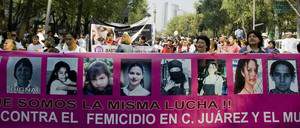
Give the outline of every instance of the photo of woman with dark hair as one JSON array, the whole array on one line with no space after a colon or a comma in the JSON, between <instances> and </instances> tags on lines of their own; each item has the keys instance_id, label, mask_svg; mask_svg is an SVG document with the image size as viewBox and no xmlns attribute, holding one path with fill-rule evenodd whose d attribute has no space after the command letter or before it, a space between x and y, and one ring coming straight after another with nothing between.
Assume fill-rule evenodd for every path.
<instances>
[{"instance_id":1,"label":"photo of woman with dark hair","mask_svg":"<svg viewBox=\"0 0 300 128\"><path fill-rule=\"evenodd\" d=\"M127 65L127 68L123 68L121 69L126 70L126 72L123 76L123 80L122 85L123 83L123 87L121 90L121 95L126 96L148 96L150 95L150 91L145 88L145 85L150 86L149 80L148 80L149 82L145 82L145 76L150 77L149 71L151 64L150 62L149 64L149 60L142 61L138 62L130 61L129 59L129 63L122 63ZM145 70L145 66L147 66L148 70L148 71ZM142 63L148 63L147 65ZM126 83L124 82L127 81ZM123 66L125 67L125 65Z\"/></svg>"},{"instance_id":2,"label":"photo of woman with dark hair","mask_svg":"<svg viewBox=\"0 0 300 128\"><path fill-rule=\"evenodd\" d=\"M226 90L227 86L226 85L226 80L224 76L224 79L222 75L226 76L225 69L225 61L223 60L199 60L198 63L200 63L203 61L205 62L205 66L203 67L200 66L199 69L198 69L201 74L199 74L199 80L201 83L197 82L199 83L200 92L200 95L223 95L227 94ZM223 67L219 67L219 65L221 66ZM223 86L224 84L224 88ZM221 71L222 70L224 71Z\"/></svg>"},{"instance_id":3,"label":"photo of woman with dark hair","mask_svg":"<svg viewBox=\"0 0 300 128\"><path fill-rule=\"evenodd\" d=\"M190 68L190 60L184 60L185 63L183 63L183 61L175 59L173 60L163 60L162 69L162 74L163 78L162 83L161 93L165 95L189 95L191 91L190 82L190 77L185 73L189 71L184 72L184 67L186 71L187 69L185 68Z\"/></svg>"},{"instance_id":4,"label":"photo of woman with dark hair","mask_svg":"<svg viewBox=\"0 0 300 128\"><path fill-rule=\"evenodd\" d=\"M258 74L259 69L259 65L257 60L255 59L239 59L237 65L235 75L235 80L234 93L237 94L260 94L263 92L261 80L261 77L257 76L260 74L261 76L261 73ZM261 69L260 70L261 72Z\"/></svg>"},{"instance_id":5,"label":"photo of woman with dark hair","mask_svg":"<svg viewBox=\"0 0 300 128\"><path fill-rule=\"evenodd\" d=\"M48 81L47 86L47 94L54 95L72 95L76 94L77 87L76 86L76 79L77 75L76 71L70 69L70 68L69 64L63 61L59 61L55 64L54 68L51 73L50 78ZM49 60L51 61L51 59L48 59L48 66L50 65Z\"/></svg>"},{"instance_id":6,"label":"photo of woman with dark hair","mask_svg":"<svg viewBox=\"0 0 300 128\"><path fill-rule=\"evenodd\" d=\"M8 75L6 76L10 76L13 75L14 79L14 80L10 77L8 77L7 82L7 91L10 93L16 93L35 94L39 94L40 92L40 79L41 78L36 76L39 75L40 77L40 65L39 66L36 64L40 64L40 59L41 58L17 58L11 57L8 63ZM15 63L15 65L13 69L9 66L13 63ZM33 67L36 67L36 71L34 71ZM32 79L34 76L35 80L33 82ZM14 74L10 74L10 71L14 72L12 73ZM12 84L11 81L16 81ZM33 62L31 61L34 60Z\"/></svg>"},{"instance_id":7,"label":"photo of woman with dark hair","mask_svg":"<svg viewBox=\"0 0 300 128\"><path fill-rule=\"evenodd\" d=\"M88 68L86 70L86 77L85 84L83 89L84 95L112 95L112 76L107 64L102 61L99 61L97 60L89 64Z\"/></svg>"}]
</instances>

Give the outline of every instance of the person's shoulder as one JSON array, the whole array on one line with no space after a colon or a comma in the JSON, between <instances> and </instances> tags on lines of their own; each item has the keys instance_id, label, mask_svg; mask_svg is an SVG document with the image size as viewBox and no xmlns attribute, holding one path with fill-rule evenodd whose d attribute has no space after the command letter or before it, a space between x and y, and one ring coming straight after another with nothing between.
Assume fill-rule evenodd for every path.
<instances>
[{"instance_id":1,"label":"person's shoulder","mask_svg":"<svg viewBox=\"0 0 300 128\"><path fill-rule=\"evenodd\" d=\"M142 93L143 94L146 96L150 95L150 93L147 89L143 88Z\"/></svg>"},{"instance_id":2,"label":"person's shoulder","mask_svg":"<svg viewBox=\"0 0 300 128\"><path fill-rule=\"evenodd\" d=\"M239 53L246 53L247 51L247 47L242 47L241 49L240 47Z\"/></svg>"}]
</instances>

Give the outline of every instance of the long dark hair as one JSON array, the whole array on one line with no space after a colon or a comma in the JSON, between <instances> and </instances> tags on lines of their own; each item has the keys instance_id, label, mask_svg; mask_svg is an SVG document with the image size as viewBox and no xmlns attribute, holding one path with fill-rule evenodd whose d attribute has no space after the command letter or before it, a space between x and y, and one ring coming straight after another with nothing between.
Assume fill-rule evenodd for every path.
<instances>
[{"instance_id":1,"label":"long dark hair","mask_svg":"<svg viewBox=\"0 0 300 128\"><path fill-rule=\"evenodd\" d=\"M218 71L218 64L215 62L208 62L208 63L205 68L205 77L209 75L208 69L210 65L214 65ZM218 72L217 70L216 72ZM215 74L216 74L216 73L215 72Z\"/></svg>"},{"instance_id":2,"label":"long dark hair","mask_svg":"<svg viewBox=\"0 0 300 128\"><path fill-rule=\"evenodd\" d=\"M59 70L59 69L63 67L66 68L66 72L68 75L70 71L70 67L66 62L60 61L56 63L54 67L54 69L51 74L50 78L47 84L47 88L46 93L49 94L50 92L50 88L51 84L54 80L58 79L58 77L57 73Z\"/></svg>"},{"instance_id":3,"label":"long dark hair","mask_svg":"<svg viewBox=\"0 0 300 128\"><path fill-rule=\"evenodd\" d=\"M258 72L258 65L256 59L240 59L238 62L235 75L235 81L234 92L235 94L239 93L243 90L245 83L245 79L243 75L242 74L243 71L244 73L243 69L250 61L254 61L256 66L256 72Z\"/></svg>"},{"instance_id":4,"label":"long dark hair","mask_svg":"<svg viewBox=\"0 0 300 128\"><path fill-rule=\"evenodd\" d=\"M258 45L258 49L259 48L263 47L263 38L261 33L257 31L253 30L251 31L249 31L247 35L247 42L249 45L248 39L249 41L249 35L252 34L256 35L259 39L260 40Z\"/></svg>"}]
</instances>

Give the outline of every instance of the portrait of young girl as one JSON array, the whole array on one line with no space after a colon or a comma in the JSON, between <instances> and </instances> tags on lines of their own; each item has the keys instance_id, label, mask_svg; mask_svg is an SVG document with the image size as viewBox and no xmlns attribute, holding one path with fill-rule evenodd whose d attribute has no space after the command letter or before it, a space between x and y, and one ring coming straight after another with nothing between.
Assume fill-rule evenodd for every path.
<instances>
[{"instance_id":1,"label":"portrait of young girl","mask_svg":"<svg viewBox=\"0 0 300 128\"><path fill-rule=\"evenodd\" d=\"M47 89L47 94L54 95L72 95L76 94L77 90L77 83L76 85L77 77L77 59L71 58L48 58L47 74L48 78Z\"/></svg>"},{"instance_id":2,"label":"portrait of young girl","mask_svg":"<svg viewBox=\"0 0 300 128\"><path fill-rule=\"evenodd\" d=\"M85 79L83 91L84 95L112 95L113 78L112 71L113 67L112 69L113 64L112 59L94 59L86 58L85 61Z\"/></svg>"},{"instance_id":3,"label":"portrait of young girl","mask_svg":"<svg viewBox=\"0 0 300 128\"><path fill-rule=\"evenodd\" d=\"M261 60L259 59L239 59L238 61L236 60L234 60L233 65L235 73L234 78L235 79L234 94L261 94L263 93L262 78Z\"/></svg>"},{"instance_id":4,"label":"portrait of young girl","mask_svg":"<svg viewBox=\"0 0 300 128\"><path fill-rule=\"evenodd\" d=\"M202 95L226 95L227 93L226 74L226 70L225 61L223 60L198 60L198 86L199 94Z\"/></svg>"}]
</instances>

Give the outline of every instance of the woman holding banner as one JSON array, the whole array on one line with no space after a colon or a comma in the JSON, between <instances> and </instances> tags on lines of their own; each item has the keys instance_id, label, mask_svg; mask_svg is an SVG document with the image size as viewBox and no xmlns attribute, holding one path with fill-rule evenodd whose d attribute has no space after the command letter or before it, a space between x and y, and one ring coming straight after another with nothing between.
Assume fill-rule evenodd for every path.
<instances>
[{"instance_id":1,"label":"woman holding banner","mask_svg":"<svg viewBox=\"0 0 300 128\"><path fill-rule=\"evenodd\" d=\"M112 93L112 81L111 74L106 64L102 62L98 61L94 61L96 62L91 63L89 67L86 72L86 85L85 85L83 90L85 95L111 95Z\"/></svg>"},{"instance_id":2,"label":"woman holding banner","mask_svg":"<svg viewBox=\"0 0 300 128\"><path fill-rule=\"evenodd\" d=\"M260 81L258 78L258 66L259 66L256 59L240 59L238 62L235 75L235 82L234 93L237 94L261 94L262 92L262 86Z\"/></svg>"},{"instance_id":3,"label":"woman holding banner","mask_svg":"<svg viewBox=\"0 0 300 128\"><path fill-rule=\"evenodd\" d=\"M263 41L262 34L259 32L252 30L254 31L250 31L247 36L247 41L248 45L245 47L241 48L239 52L242 53L264 53L266 52L262 49L263 45Z\"/></svg>"},{"instance_id":4,"label":"woman holding banner","mask_svg":"<svg viewBox=\"0 0 300 128\"><path fill-rule=\"evenodd\" d=\"M146 96L150 95L150 92L146 89L144 87L144 77L145 71L142 65L138 63L134 63L130 65L127 72L129 84L127 86L123 87L121 91L121 95L132 96Z\"/></svg>"}]
</instances>

